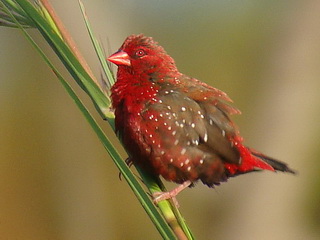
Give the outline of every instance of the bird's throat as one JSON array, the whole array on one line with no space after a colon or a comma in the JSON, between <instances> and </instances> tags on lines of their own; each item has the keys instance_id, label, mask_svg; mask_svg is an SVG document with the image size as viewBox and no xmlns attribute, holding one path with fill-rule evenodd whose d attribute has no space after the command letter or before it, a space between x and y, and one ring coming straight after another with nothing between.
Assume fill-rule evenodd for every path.
<instances>
[{"instance_id":1,"label":"bird's throat","mask_svg":"<svg viewBox=\"0 0 320 240\"><path fill-rule=\"evenodd\" d=\"M111 90L111 96L113 104L113 108L117 108L121 102L122 107L126 108L126 106L131 106L126 109L130 112L133 105L134 107L134 112L141 108L147 102L156 101L157 94L159 90L159 86L157 84L150 80L150 76L146 74L145 76L141 75L137 76L126 71L125 70L125 74L118 74L117 82L114 85ZM132 75L129 77L128 75ZM130 79L130 81L127 80Z\"/></svg>"}]
</instances>

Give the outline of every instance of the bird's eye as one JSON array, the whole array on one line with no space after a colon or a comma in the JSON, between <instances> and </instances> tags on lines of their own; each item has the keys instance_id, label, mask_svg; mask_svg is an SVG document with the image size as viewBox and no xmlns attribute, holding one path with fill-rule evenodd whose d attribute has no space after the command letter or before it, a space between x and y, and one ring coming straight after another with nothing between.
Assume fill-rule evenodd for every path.
<instances>
[{"instance_id":1,"label":"bird's eye","mask_svg":"<svg viewBox=\"0 0 320 240\"><path fill-rule=\"evenodd\" d=\"M136 51L135 54L137 57L141 57L147 54L146 53L144 50L140 49Z\"/></svg>"}]
</instances>

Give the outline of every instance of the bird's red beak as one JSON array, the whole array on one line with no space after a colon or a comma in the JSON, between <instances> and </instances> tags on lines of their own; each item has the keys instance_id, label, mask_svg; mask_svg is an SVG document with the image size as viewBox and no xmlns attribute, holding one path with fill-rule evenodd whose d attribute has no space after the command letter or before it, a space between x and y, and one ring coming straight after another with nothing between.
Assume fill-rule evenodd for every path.
<instances>
[{"instance_id":1,"label":"bird's red beak","mask_svg":"<svg viewBox=\"0 0 320 240\"><path fill-rule=\"evenodd\" d=\"M107 58L107 60L117 65L120 65L131 66L131 64L129 56L127 53L121 50L118 51Z\"/></svg>"}]
</instances>

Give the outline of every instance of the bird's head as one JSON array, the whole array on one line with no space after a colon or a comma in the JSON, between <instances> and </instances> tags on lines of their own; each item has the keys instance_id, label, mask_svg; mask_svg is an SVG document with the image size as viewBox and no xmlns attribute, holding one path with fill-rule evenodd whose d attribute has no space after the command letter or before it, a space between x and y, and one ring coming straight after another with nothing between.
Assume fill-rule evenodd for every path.
<instances>
[{"instance_id":1,"label":"bird's head","mask_svg":"<svg viewBox=\"0 0 320 240\"><path fill-rule=\"evenodd\" d=\"M107 60L119 66L119 68L124 67L129 71L135 74L140 74L144 73L147 74L160 73L164 71L177 71L174 61L165 51L162 47L157 44L152 38L141 35L132 35L128 37L118 51L107 58Z\"/></svg>"}]
</instances>

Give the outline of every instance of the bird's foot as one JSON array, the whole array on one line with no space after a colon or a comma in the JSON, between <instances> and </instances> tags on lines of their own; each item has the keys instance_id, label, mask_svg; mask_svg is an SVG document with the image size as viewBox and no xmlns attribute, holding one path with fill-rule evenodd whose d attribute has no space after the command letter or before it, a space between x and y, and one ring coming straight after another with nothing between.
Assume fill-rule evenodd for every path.
<instances>
[{"instance_id":1,"label":"bird's foot","mask_svg":"<svg viewBox=\"0 0 320 240\"><path fill-rule=\"evenodd\" d=\"M179 206L179 204L176 198L177 195L183 190L187 187L191 185L192 183L193 182L189 181L190 180L186 181L177 187L170 191L166 192L157 192L152 195L153 196L153 200L155 204L157 204L161 201L165 200L172 199L174 205L178 208Z\"/></svg>"},{"instance_id":2,"label":"bird's foot","mask_svg":"<svg viewBox=\"0 0 320 240\"><path fill-rule=\"evenodd\" d=\"M164 200L168 200L171 199L174 205L175 205L178 209L180 205L179 204L175 195L174 197L171 192L171 191L169 192L157 192L153 194L152 193L153 198L153 202L156 204L157 204L162 201Z\"/></svg>"}]
</instances>

